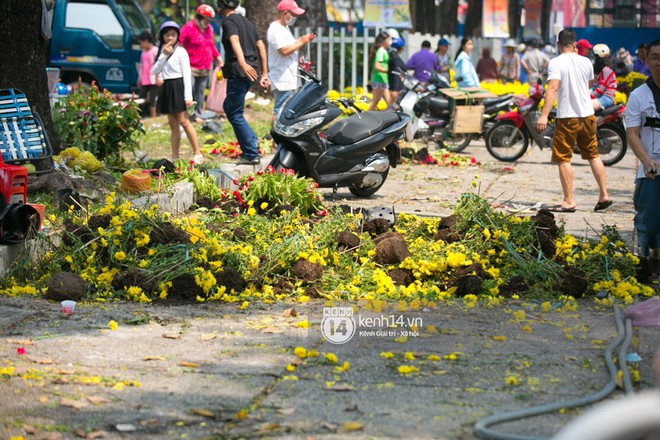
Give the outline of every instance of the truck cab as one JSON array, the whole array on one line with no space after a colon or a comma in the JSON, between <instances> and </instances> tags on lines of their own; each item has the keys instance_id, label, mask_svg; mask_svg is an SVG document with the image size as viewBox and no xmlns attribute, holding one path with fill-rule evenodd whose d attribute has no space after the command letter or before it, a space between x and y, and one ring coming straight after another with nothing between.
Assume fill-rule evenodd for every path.
<instances>
[{"instance_id":1,"label":"truck cab","mask_svg":"<svg viewBox=\"0 0 660 440\"><path fill-rule=\"evenodd\" d=\"M56 0L53 19L49 66L60 68L60 80L66 84L77 85L80 81L84 86L95 82L102 89L115 93L128 93L135 90L138 76L138 68L141 52L137 37L145 30L153 32L150 20L135 0Z\"/></svg>"}]
</instances>

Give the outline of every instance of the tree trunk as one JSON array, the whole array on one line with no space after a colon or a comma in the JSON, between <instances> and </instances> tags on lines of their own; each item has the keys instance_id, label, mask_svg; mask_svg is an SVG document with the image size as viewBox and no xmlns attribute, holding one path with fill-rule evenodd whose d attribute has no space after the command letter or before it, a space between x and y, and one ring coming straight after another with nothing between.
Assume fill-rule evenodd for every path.
<instances>
[{"instance_id":1,"label":"tree trunk","mask_svg":"<svg viewBox=\"0 0 660 440\"><path fill-rule=\"evenodd\" d=\"M550 17L553 0L542 0L541 21L541 41L545 43L549 37L550 31Z\"/></svg>"},{"instance_id":2,"label":"tree trunk","mask_svg":"<svg viewBox=\"0 0 660 440\"><path fill-rule=\"evenodd\" d=\"M327 14L326 11L325 0L297 0L298 5L306 11L295 23L295 27L302 29L309 27L316 33L316 29L320 27L324 29L328 28Z\"/></svg>"},{"instance_id":3,"label":"tree trunk","mask_svg":"<svg viewBox=\"0 0 660 440\"><path fill-rule=\"evenodd\" d=\"M464 30L464 35L468 36L472 36L476 37L481 36L482 21L483 13L483 4L482 0L468 0L468 7Z\"/></svg>"},{"instance_id":4,"label":"tree trunk","mask_svg":"<svg viewBox=\"0 0 660 440\"><path fill-rule=\"evenodd\" d=\"M240 3L246 10L246 16L255 26L259 35L265 43L266 39L266 33L271 22L277 18L277 7L278 1L274 0L245 0Z\"/></svg>"},{"instance_id":5,"label":"tree trunk","mask_svg":"<svg viewBox=\"0 0 660 440\"><path fill-rule=\"evenodd\" d=\"M521 18L520 20L521 13L518 0L510 0L508 4L508 14L509 36L517 41L519 37L521 28L520 24Z\"/></svg>"},{"instance_id":6,"label":"tree trunk","mask_svg":"<svg viewBox=\"0 0 660 440\"><path fill-rule=\"evenodd\" d=\"M436 22L436 32L445 35L457 35L457 26L458 0L442 0L440 7L436 9L436 14L439 14L439 18Z\"/></svg>"},{"instance_id":7,"label":"tree trunk","mask_svg":"<svg viewBox=\"0 0 660 440\"><path fill-rule=\"evenodd\" d=\"M0 88L16 88L24 92L30 104L42 118L48 138L55 153L60 152L60 141L55 131L51 112L46 71L48 55L48 41L41 37L41 22L42 6L41 1L33 0L1 0L0 5L0 34L0 41L5 41L3 58L0 70Z\"/></svg>"}]
</instances>

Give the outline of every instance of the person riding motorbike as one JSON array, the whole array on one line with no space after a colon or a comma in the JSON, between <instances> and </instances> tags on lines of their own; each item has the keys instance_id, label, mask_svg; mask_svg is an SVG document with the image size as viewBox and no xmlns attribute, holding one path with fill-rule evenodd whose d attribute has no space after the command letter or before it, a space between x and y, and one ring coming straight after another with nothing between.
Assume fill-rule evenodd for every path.
<instances>
[{"instance_id":1,"label":"person riding motorbike","mask_svg":"<svg viewBox=\"0 0 660 440\"><path fill-rule=\"evenodd\" d=\"M613 105L617 88L616 75L610 59L610 50L608 46L604 44L596 44L592 50L595 57L594 64L594 73L596 78L592 92L592 103L596 111Z\"/></svg>"}]
</instances>

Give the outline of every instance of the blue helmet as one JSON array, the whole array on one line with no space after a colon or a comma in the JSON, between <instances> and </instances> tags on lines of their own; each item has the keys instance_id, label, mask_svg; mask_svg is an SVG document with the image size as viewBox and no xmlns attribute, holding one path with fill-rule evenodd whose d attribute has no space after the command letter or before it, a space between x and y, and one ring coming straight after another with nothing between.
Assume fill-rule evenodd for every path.
<instances>
[{"instance_id":1,"label":"blue helmet","mask_svg":"<svg viewBox=\"0 0 660 440\"><path fill-rule=\"evenodd\" d=\"M393 38L391 41L391 47L397 49L401 48L405 46L405 40L402 38Z\"/></svg>"}]
</instances>

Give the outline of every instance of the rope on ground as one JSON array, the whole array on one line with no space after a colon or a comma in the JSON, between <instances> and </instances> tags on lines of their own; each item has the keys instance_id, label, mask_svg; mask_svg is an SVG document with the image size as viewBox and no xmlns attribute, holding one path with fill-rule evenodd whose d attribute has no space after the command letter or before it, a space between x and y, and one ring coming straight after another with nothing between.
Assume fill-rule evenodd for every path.
<instances>
[{"instance_id":1,"label":"rope on ground","mask_svg":"<svg viewBox=\"0 0 660 440\"><path fill-rule=\"evenodd\" d=\"M606 348L604 352L604 361L609 372L610 378L606 385L599 391L581 398L555 402L516 411L497 413L479 420L474 426L473 431L476 436L483 439L502 440L545 440L541 438L508 433L503 433L490 429L489 426L535 416L564 409L579 407L592 404L606 397L616 389L617 370L612 359L614 349L623 342L622 346L619 352L619 362L625 364L625 354L632 338L632 326L630 320L627 320L625 328L622 319L619 307L614 303L614 317L617 330L617 336ZM624 381L630 383L630 390L632 394L632 387L627 367L621 369L624 378L628 376Z\"/></svg>"}]
</instances>

